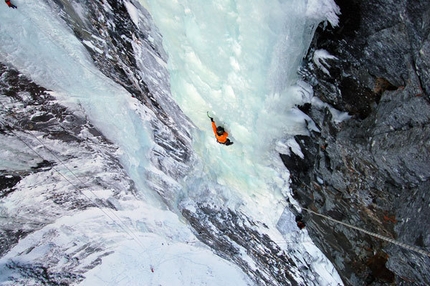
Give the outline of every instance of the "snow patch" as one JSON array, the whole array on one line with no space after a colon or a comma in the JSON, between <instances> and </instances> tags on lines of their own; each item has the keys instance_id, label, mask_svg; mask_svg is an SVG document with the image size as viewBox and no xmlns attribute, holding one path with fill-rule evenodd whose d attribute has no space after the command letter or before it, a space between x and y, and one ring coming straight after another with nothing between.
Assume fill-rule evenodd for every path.
<instances>
[{"instance_id":1,"label":"snow patch","mask_svg":"<svg viewBox=\"0 0 430 286\"><path fill-rule=\"evenodd\" d=\"M315 97L312 100L312 105L313 105L321 109L327 107L332 115L333 119L333 122L337 124L341 123L343 121L347 120L352 117L346 112L343 112L338 110L334 108L330 105L320 100L319 98Z\"/></svg>"},{"instance_id":2,"label":"snow patch","mask_svg":"<svg viewBox=\"0 0 430 286\"><path fill-rule=\"evenodd\" d=\"M129 13L131 19L135 25L139 28L139 12L135 6L131 3L127 1L124 1L124 4L126 8L128 13Z\"/></svg>"},{"instance_id":3,"label":"snow patch","mask_svg":"<svg viewBox=\"0 0 430 286\"><path fill-rule=\"evenodd\" d=\"M335 28L339 23L339 17L337 16L341 14L340 9L333 0L308 0L307 5L306 16L312 19L319 21L328 21Z\"/></svg>"},{"instance_id":4,"label":"snow patch","mask_svg":"<svg viewBox=\"0 0 430 286\"><path fill-rule=\"evenodd\" d=\"M94 45L91 41L85 40L83 40L83 42L86 46L90 48L94 51L100 53L98 54L103 54L103 51Z\"/></svg>"},{"instance_id":5,"label":"snow patch","mask_svg":"<svg viewBox=\"0 0 430 286\"><path fill-rule=\"evenodd\" d=\"M313 57L313 61L317 67L323 71L323 72L329 76L330 76L330 74L327 68L330 68L330 66L327 62L327 60L330 60L337 59L336 57L330 54L325 50L324 49L320 49L315 51Z\"/></svg>"}]
</instances>

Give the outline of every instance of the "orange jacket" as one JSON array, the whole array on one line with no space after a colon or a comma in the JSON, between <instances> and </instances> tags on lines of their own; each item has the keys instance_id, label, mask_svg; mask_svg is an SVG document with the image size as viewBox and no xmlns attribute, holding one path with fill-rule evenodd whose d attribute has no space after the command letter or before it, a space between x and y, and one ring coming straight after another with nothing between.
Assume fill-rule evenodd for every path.
<instances>
[{"instance_id":1,"label":"orange jacket","mask_svg":"<svg viewBox=\"0 0 430 286\"><path fill-rule=\"evenodd\" d=\"M218 135L217 132L217 127L215 122L213 120L212 122L212 128L216 138L218 142L223 144L226 143L228 135L228 134L225 130L224 133L222 135Z\"/></svg>"},{"instance_id":2,"label":"orange jacket","mask_svg":"<svg viewBox=\"0 0 430 286\"><path fill-rule=\"evenodd\" d=\"M11 8L17 9L16 8L18 7L14 5L13 5L10 0L5 0L5 3Z\"/></svg>"}]
</instances>

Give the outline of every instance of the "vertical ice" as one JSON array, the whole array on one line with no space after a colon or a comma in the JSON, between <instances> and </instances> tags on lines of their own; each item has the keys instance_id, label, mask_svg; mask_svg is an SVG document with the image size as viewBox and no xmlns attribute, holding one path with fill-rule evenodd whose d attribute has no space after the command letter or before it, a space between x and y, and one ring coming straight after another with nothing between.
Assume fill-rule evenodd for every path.
<instances>
[{"instance_id":1,"label":"vertical ice","mask_svg":"<svg viewBox=\"0 0 430 286\"><path fill-rule=\"evenodd\" d=\"M215 198L232 205L243 204L245 208L249 208L266 217L274 224L283 210L283 194L288 188L288 175L281 163L274 147L276 142L290 135L305 132L302 118L290 110L298 103L302 101L301 93L293 86L297 80L296 72L312 35L312 24L307 22L305 1L234 1L230 0L216 1L173 1L149 0L140 2L145 5L152 15L163 36L165 48L169 55L169 67L171 78L172 94L183 110L199 128L194 136L195 150L201 155L203 162L200 174L233 191L227 194L218 193ZM206 113L208 110L217 123L225 126L235 144L228 147L219 145L215 142ZM203 188L193 182L188 187L189 196L197 196Z\"/></svg>"},{"instance_id":2,"label":"vertical ice","mask_svg":"<svg viewBox=\"0 0 430 286\"><path fill-rule=\"evenodd\" d=\"M205 201L224 207L229 207L244 213L267 224L276 238L280 239L276 229L281 226L291 229L291 225L277 224L285 208L285 197L289 195L289 175L279 158L277 147L287 144L293 135L306 133L303 115L293 107L311 98L302 96L310 92L297 85L297 71L303 57L307 50L314 31L319 22L328 19L335 25L337 8L332 0L314 1L246 1L238 0L194 1L140 0L150 12L163 36L165 49L169 55L169 67L173 96L183 110L198 128L194 135L194 149L201 156L202 164L196 167L194 174L185 180L184 187L192 201ZM206 114L208 110L217 123L224 126L231 136L234 145L227 147L216 143ZM311 260L326 261L313 244L306 243L294 247L315 256ZM314 269L324 276L327 271L314 264ZM327 281L340 281L335 278L329 277ZM295 224L293 217L289 222ZM331 266L328 271L335 272ZM301 237L305 241L310 238Z\"/></svg>"}]
</instances>

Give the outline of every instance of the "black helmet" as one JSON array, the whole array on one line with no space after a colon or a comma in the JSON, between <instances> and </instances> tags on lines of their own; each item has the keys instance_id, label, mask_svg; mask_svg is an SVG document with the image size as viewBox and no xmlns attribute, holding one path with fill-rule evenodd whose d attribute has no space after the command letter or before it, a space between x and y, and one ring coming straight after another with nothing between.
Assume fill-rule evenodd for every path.
<instances>
[{"instance_id":1,"label":"black helmet","mask_svg":"<svg viewBox=\"0 0 430 286\"><path fill-rule=\"evenodd\" d=\"M224 132L224 128L220 126L218 126L217 129L217 133L218 135L222 135Z\"/></svg>"}]
</instances>

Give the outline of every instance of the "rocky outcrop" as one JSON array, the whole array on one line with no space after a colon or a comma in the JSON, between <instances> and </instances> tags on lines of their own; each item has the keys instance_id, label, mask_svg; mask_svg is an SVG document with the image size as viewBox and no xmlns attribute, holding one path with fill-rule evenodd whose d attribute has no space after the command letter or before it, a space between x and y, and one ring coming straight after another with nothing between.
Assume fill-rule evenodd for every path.
<instances>
[{"instance_id":1,"label":"rocky outcrop","mask_svg":"<svg viewBox=\"0 0 430 286\"><path fill-rule=\"evenodd\" d=\"M337 0L341 10L340 26L334 29L318 29L301 73L306 81L312 85L316 96L325 103L299 107L312 118L310 136L297 136L296 140L300 145L305 158L294 155L280 155L291 174L293 193L303 207L338 220L422 249L428 253L430 249L430 197L428 192L430 184L430 68L430 1L398 1L382 0L351 1ZM430 284L430 257L386 242L345 226L304 211L307 227L315 242L333 263L347 285L382 285L399 284L425 285ZM340 122L334 109L347 113L352 117ZM326 58L322 61L315 57L323 51L335 57Z\"/></svg>"},{"instance_id":2,"label":"rocky outcrop","mask_svg":"<svg viewBox=\"0 0 430 286\"><path fill-rule=\"evenodd\" d=\"M300 285L297 281L299 276L312 276L312 273L306 269L299 269L291 258L291 254L285 252L266 234L261 232L260 228L266 228L260 221L255 221L243 214L230 209L224 209L206 204L198 204L198 208L194 213L187 209L182 209L182 214L189 222L196 232L197 237L212 248L218 255L232 261L237 265L258 285Z\"/></svg>"}]
</instances>

